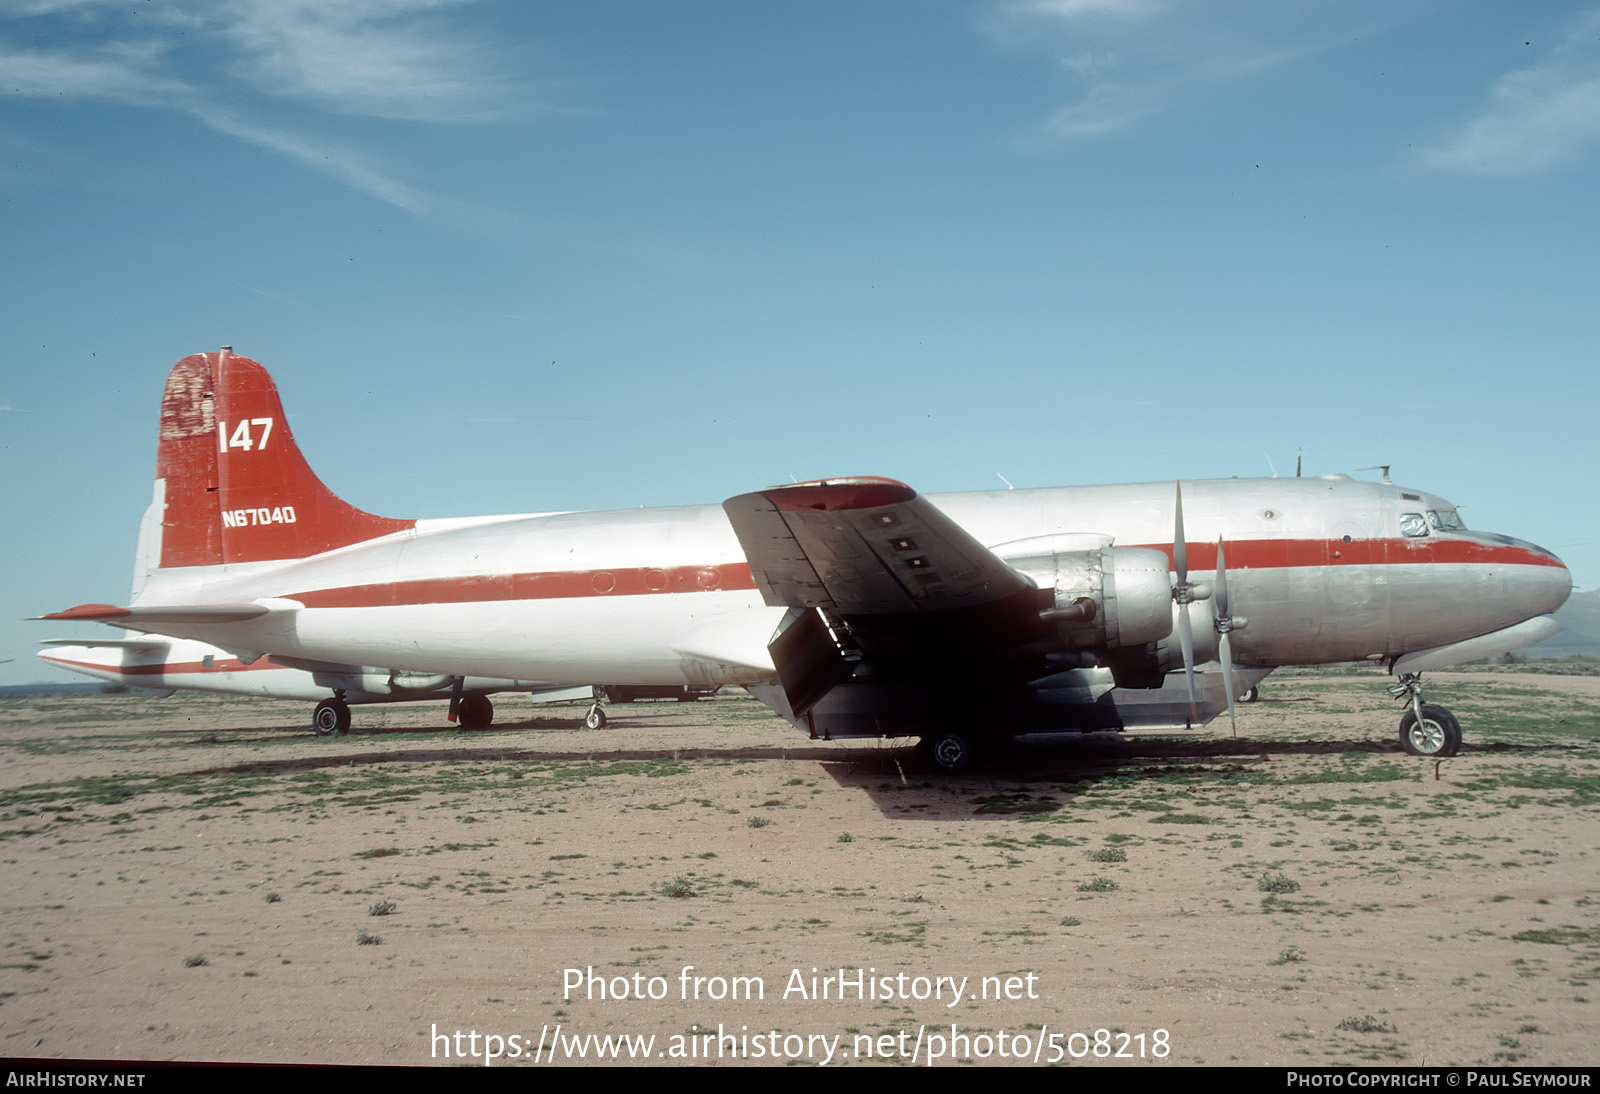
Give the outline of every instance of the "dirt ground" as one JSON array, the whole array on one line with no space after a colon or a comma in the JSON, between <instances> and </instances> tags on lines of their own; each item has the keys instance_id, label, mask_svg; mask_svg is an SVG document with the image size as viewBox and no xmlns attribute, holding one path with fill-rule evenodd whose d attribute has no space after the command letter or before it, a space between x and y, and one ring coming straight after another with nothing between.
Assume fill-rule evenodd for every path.
<instances>
[{"instance_id":1,"label":"dirt ground","mask_svg":"<svg viewBox=\"0 0 1600 1094\"><path fill-rule=\"evenodd\" d=\"M1331 1065L1594 1064L1600 1057L1600 679L1437 675L1428 695L1460 716L1469 748L1438 765L1403 754L1383 677L1278 676L1239 719L1190 736L1030 738L985 774L947 779L926 772L909 745L808 742L746 697L614 706L606 729L583 730L580 708L539 708L505 695L491 730L443 730L443 704L357 708L351 736L311 737L308 705L196 695L23 699L0 702L1 1055L8 1057L409 1064L545 1065L614 1055L643 1064L821 1062Z\"/></svg>"}]
</instances>

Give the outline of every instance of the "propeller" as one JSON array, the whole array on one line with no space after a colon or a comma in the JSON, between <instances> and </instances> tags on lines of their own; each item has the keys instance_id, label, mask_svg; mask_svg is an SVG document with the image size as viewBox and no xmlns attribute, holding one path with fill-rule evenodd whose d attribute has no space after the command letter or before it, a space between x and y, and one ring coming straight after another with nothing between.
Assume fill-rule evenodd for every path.
<instances>
[{"instance_id":1,"label":"propeller","mask_svg":"<svg viewBox=\"0 0 1600 1094\"><path fill-rule=\"evenodd\" d=\"M1221 664L1233 733L1237 737L1236 698L1233 671L1234 667L1231 648L1231 631L1248 626L1247 618L1229 614L1224 543L1219 535L1217 543L1217 556L1214 601L1214 626L1218 634L1218 656Z\"/></svg>"},{"instance_id":2,"label":"propeller","mask_svg":"<svg viewBox=\"0 0 1600 1094\"><path fill-rule=\"evenodd\" d=\"M1210 593L1203 585L1191 584L1188 580L1187 551L1184 531L1181 486L1180 482L1176 487L1173 550L1173 556L1176 580L1171 594L1177 607L1177 626L1184 663L1191 711L1190 725L1198 719L1195 682L1193 637L1187 607L1193 601L1203 599Z\"/></svg>"},{"instance_id":3,"label":"propeller","mask_svg":"<svg viewBox=\"0 0 1600 1094\"><path fill-rule=\"evenodd\" d=\"M1191 711L1191 724L1198 720L1193 637L1187 606L1194 601L1213 599L1213 624L1218 636L1217 646L1234 734L1237 735L1231 631L1245 627L1249 620L1229 613L1224 541L1218 536L1214 587L1203 583L1191 583L1188 579L1187 548L1184 530L1181 484L1176 485L1173 554L1176 579L1172 593L1174 602L1178 605L1177 630L1183 657Z\"/></svg>"}]
</instances>

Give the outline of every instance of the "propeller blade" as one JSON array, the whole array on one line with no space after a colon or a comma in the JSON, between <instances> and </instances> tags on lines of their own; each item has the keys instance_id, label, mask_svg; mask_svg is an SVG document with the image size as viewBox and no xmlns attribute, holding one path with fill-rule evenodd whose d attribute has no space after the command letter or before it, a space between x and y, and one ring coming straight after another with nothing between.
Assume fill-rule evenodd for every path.
<instances>
[{"instance_id":1,"label":"propeller blade","mask_svg":"<svg viewBox=\"0 0 1600 1094\"><path fill-rule=\"evenodd\" d=\"M1228 700L1228 706L1234 737L1237 738L1237 724L1235 704L1236 700L1230 633L1224 630L1219 636L1218 651L1221 664L1224 684Z\"/></svg>"},{"instance_id":2,"label":"propeller blade","mask_svg":"<svg viewBox=\"0 0 1600 1094\"><path fill-rule=\"evenodd\" d=\"M1231 648L1231 633L1234 621L1229 613L1224 540L1219 536L1217 542L1217 555L1213 599L1214 617L1217 623L1218 639L1218 657L1221 664L1224 687L1227 694L1229 712L1233 730L1233 737L1237 737L1236 699Z\"/></svg>"},{"instance_id":3,"label":"propeller blade","mask_svg":"<svg viewBox=\"0 0 1600 1094\"><path fill-rule=\"evenodd\" d=\"M1213 599L1215 615L1217 619L1224 619L1228 617L1228 600L1223 539L1219 536L1217 543L1217 557Z\"/></svg>"},{"instance_id":4,"label":"propeller blade","mask_svg":"<svg viewBox=\"0 0 1600 1094\"><path fill-rule=\"evenodd\" d=\"M1184 584L1187 580L1187 552L1184 532L1181 490L1181 482L1176 487L1176 497L1174 527L1174 543L1173 547L1175 568L1179 583Z\"/></svg>"},{"instance_id":5,"label":"propeller blade","mask_svg":"<svg viewBox=\"0 0 1600 1094\"><path fill-rule=\"evenodd\" d=\"M1178 628L1181 648L1183 655L1191 712L1191 724L1198 720L1193 638L1186 604L1179 604L1177 608L1178 614Z\"/></svg>"}]
</instances>

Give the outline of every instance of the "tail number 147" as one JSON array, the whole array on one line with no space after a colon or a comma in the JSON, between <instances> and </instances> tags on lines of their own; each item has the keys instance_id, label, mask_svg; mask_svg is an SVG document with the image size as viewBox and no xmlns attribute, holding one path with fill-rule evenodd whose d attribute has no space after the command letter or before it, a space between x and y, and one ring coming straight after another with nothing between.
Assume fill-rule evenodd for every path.
<instances>
[{"instance_id":1,"label":"tail number 147","mask_svg":"<svg viewBox=\"0 0 1600 1094\"><path fill-rule=\"evenodd\" d=\"M219 441L219 451L224 454L230 449L240 449L246 451L265 449L274 424L274 418L241 419L230 436L228 432L226 421L219 420L217 426ZM260 426L258 437L252 435L251 426Z\"/></svg>"}]
</instances>

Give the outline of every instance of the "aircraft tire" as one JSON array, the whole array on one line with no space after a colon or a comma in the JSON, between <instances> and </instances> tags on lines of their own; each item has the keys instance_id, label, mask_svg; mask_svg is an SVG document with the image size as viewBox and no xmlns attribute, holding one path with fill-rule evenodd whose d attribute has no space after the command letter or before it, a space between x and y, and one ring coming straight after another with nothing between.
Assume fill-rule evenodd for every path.
<instances>
[{"instance_id":1,"label":"aircraft tire","mask_svg":"<svg viewBox=\"0 0 1600 1094\"><path fill-rule=\"evenodd\" d=\"M1239 703L1252 703L1258 701L1259 697L1259 686L1251 686L1236 698Z\"/></svg>"},{"instance_id":2,"label":"aircraft tire","mask_svg":"<svg viewBox=\"0 0 1600 1094\"><path fill-rule=\"evenodd\" d=\"M1458 755L1462 742L1462 733L1458 720L1445 708L1425 703L1421 708L1422 719L1419 724L1415 710L1408 710L1400 722L1400 740L1406 752L1410 755L1427 758L1443 758Z\"/></svg>"},{"instance_id":3,"label":"aircraft tire","mask_svg":"<svg viewBox=\"0 0 1600 1094\"><path fill-rule=\"evenodd\" d=\"M462 696L458 711L459 724L461 728L471 730L487 728L492 724L494 711L492 703L487 696L476 694Z\"/></svg>"},{"instance_id":4,"label":"aircraft tire","mask_svg":"<svg viewBox=\"0 0 1600 1094\"><path fill-rule=\"evenodd\" d=\"M325 699L316 706L313 718L313 727L315 734L322 737L348 733L352 721L348 705L340 699Z\"/></svg>"},{"instance_id":5,"label":"aircraft tire","mask_svg":"<svg viewBox=\"0 0 1600 1094\"><path fill-rule=\"evenodd\" d=\"M919 746L928 764L941 773L950 774L962 773L973 767L977 760L976 738L970 733L962 730L946 729L922 738Z\"/></svg>"},{"instance_id":6,"label":"aircraft tire","mask_svg":"<svg viewBox=\"0 0 1600 1094\"><path fill-rule=\"evenodd\" d=\"M594 704L587 712L584 719L584 724L587 729L595 730L603 728L607 722L607 716L598 704Z\"/></svg>"}]
</instances>

